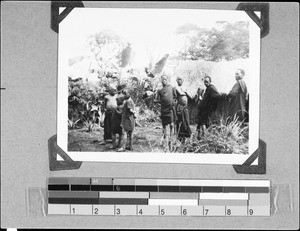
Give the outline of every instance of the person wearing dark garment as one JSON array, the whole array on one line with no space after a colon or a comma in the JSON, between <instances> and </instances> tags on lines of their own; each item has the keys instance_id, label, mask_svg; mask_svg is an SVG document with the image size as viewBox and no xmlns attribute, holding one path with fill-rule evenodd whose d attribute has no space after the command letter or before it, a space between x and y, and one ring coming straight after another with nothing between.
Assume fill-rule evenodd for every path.
<instances>
[{"instance_id":1,"label":"person wearing dark garment","mask_svg":"<svg viewBox=\"0 0 300 231\"><path fill-rule=\"evenodd\" d=\"M197 127L199 128L198 132L198 138L200 138L201 134L200 134L201 132L203 136L204 131L209 127L210 122L210 118L212 114L217 108L219 98L220 94L214 85L211 84L211 77L207 75L204 79L204 84L206 87L205 94L204 92L203 98L200 104L199 111L198 125Z\"/></svg>"},{"instance_id":2,"label":"person wearing dark garment","mask_svg":"<svg viewBox=\"0 0 300 231\"><path fill-rule=\"evenodd\" d=\"M108 141L112 139L111 133L112 135L112 123L111 125L113 111L114 111L117 106L116 97L116 88L114 87L110 87L109 92L109 94L104 97L105 119L104 117L104 140L99 144L101 145L105 145Z\"/></svg>"},{"instance_id":3,"label":"person wearing dark garment","mask_svg":"<svg viewBox=\"0 0 300 231\"><path fill-rule=\"evenodd\" d=\"M245 75L245 71L242 69L238 69L235 74L236 83L234 85L232 89L228 95L229 97L229 120L232 121L235 117L239 121L243 121L246 119L247 111L248 92L246 84L243 80L243 79Z\"/></svg>"},{"instance_id":4,"label":"person wearing dark garment","mask_svg":"<svg viewBox=\"0 0 300 231\"><path fill-rule=\"evenodd\" d=\"M203 99L204 89L203 89L199 87L197 90L197 92L194 98L194 100L197 106L197 138L200 139L200 134L201 136L200 132L201 128L199 121L200 115L200 107Z\"/></svg>"},{"instance_id":5,"label":"person wearing dark garment","mask_svg":"<svg viewBox=\"0 0 300 231\"><path fill-rule=\"evenodd\" d=\"M125 99L124 100L123 88L120 86L117 87L118 92L116 100L117 102L117 106L114 111L112 115L112 138L113 146L110 148L114 149L117 148L121 148L121 146L123 139L123 135L124 137L122 126L121 127L123 108L123 103ZM117 136L118 138L118 143L117 140Z\"/></svg>"},{"instance_id":6,"label":"person wearing dark garment","mask_svg":"<svg viewBox=\"0 0 300 231\"><path fill-rule=\"evenodd\" d=\"M183 80L181 77L177 77L177 84L178 84L175 88L177 96L176 113L177 117L176 126L175 124L176 129L175 130L179 140L184 141L186 137L187 138L190 137L192 132L191 132L189 116L188 103L188 98L191 98L187 91L187 89L181 84L183 84Z\"/></svg>"},{"instance_id":7,"label":"person wearing dark garment","mask_svg":"<svg viewBox=\"0 0 300 231\"><path fill-rule=\"evenodd\" d=\"M123 90L124 98L123 108L121 125L123 129L126 134L126 140L120 149L118 149L119 152L127 150L133 151L133 134L135 126L135 106L133 101L128 90Z\"/></svg>"},{"instance_id":8,"label":"person wearing dark garment","mask_svg":"<svg viewBox=\"0 0 300 231\"><path fill-rule=\"evenodd\" d=\"M168 78L165 74L161 76L162 89L158 90L157 93L156 100L153 102L160 103L161 105L161 116L163 136L164 140L170 138L171 140L172 137L174 121L174 101L176 98L176 91L168 82ZM167 135L167 125L169 128L169 137Z\"/></svg>"}]
</instances>

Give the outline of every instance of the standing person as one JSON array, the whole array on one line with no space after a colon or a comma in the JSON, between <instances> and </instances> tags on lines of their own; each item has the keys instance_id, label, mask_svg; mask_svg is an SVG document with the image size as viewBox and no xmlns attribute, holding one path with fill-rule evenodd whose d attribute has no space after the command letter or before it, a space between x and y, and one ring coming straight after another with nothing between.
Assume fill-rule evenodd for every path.
<instances>
[{"instance_id":1,"label":"standing person","mask_svg":"<svg viewBox=\"0 0 300 231\"><path fill-rule=\"evenodd\" d=\"M113 112L112 117L112 138L113 146L110 148L114 149L117 148L121 148L121 146L123 139L123 130L121 125L122 119L123 109L124 95L122 91L124 89L120 86L117 87L118 92L116 100L117 102L117 106ZM117 134L118 136L118 143L117 140Z\"/></svg>"},{"instance_id":2,"label":"standing person","mask_svg":"<svg viewBox=\"0 0 300 231\"><path fill-rule=\"evenodd\" d=\"M112 123L111 125L112 116L113 112L117 106L116 95L116 89L113 87L112 86L109 90L109 94L104 97L105 119L104 117L104 140L99 144L101 145L105 145L108 141L112 139L111 133L112 135Z\"/></svg>"},{"instance_id":3,"label":"standing person","mask_svg":"<svg viewBox=\"0 0 300 231\"><path fill-rule=\"evenodd\" d=\"M123 109L121 125L124 130L126 134L126 145L125 142L122 148L118 149L119 152L127 150L133 151L132 142L133 142L132 137L133 139L133 133L135 125L135 106L133 101L129 94L128 90L123 90L124 98ZM125 149L124 147L125 145Z\"/></svg>"},{"instance_id":4,"label":"standing person","mask_svg":"<svg viewBox=\"0 0 300 231\"><path fill-rule=\"evenodd\" d=\"M183 80L181 77L177 77L177 84L178 84L175 88L177 95L177 99L176 112L177 116L176 127L176 134L178 134L178 135L179 140L184 141L186 137L190 137L192 132L191 132L189 116L188 103L188 97L191 98L189 94L188 95L187 90L186 88L182 86L183 82Z\"/></svg>"},{"instance_id":5,"label":"standing person","mask_svg":"<svg viewBox=\"0 0 300 231\"><path fill-rule=\"evenodd\" d=\"M163 130L163 138L166 139L167 137L166 132L167 134L167 126L169 126L170 134L170 139L172 136L173 131L174 115L174 99L176 99L176 91L168 82L168 78L165 74L161 76L162 89L158 90L156 100L153 102L160 103L161 105L161 118Z\"/></svg>"},{"instance_id":6,"label":"standing person","mask_svg":"<svg viewBox=\"0 0 300 231\"><path fill-rule=\"evenodd\" d=\"M242 69L238 69L235 74L236 83L234 85L232 89L228 95L229 97L229 117L231 121L235 116L236 116L239 121L243 121L245 118L247 113L246 104L248 100L248 93L246 84L243 80L245 73L246 72Z\"/></svg>"},{"instance_id":7,"label":"standing person","mask_svg":"<svg viewBox=\"0 0 300 231\"><path fill-rule=\"evenodd\" d=\"M207 75L204 79L204 84L206 87L205 93L204 93L202 101L200 104L199 111L199 116L198 121L199 133L202 129L202 135L207 128L208 128L211 115L217 109L218 101L220 94L214 85L211 84L211 77ZM200 133L197 137L200 138Z\"/></svg>"},{"instance_id":8,"label":"standing person","mask_svg":"<svg viewBox=\"0 0 300 231\"><path fill-rule=\"evenodd\" d=\"M197 139L200 139L201 133L201 126L199 122L200 114L200 108L203 98L204 89L203 89L199 87L197 90L197 92L194 98L195 101L197 105L197 116L198 120L197 123L198 121L197 128Z\"/></svg>"}]
</instances>

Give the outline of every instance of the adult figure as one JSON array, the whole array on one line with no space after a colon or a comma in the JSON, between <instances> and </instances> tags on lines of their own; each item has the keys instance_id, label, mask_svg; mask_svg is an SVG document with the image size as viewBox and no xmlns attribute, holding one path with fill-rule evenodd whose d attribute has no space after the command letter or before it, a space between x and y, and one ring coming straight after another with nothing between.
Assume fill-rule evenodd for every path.
<instances>
[{"instance_id":1,"label":"adult figure","mask_svg":"<svg viewBox=\"0 0 300 231\"><path fill-rule=\"evenodd\" d=\"M191 131L189 118L188 101L188 97L191 98L187 91L187 89L181 84L183 84L183 80L181 77L177 77L177 85L175 88L177 96L176 115L177 113L176 129L176 133L178 136L179 140L185 141L184 140L184 139L191 136Z\"/></svg>"},{"instance_id":2,"label":"adult figure","mask_svg":"<svg viewBox=\"0 0 300 231\"><path fill-rule=\"evenodd\" d=\"M247 111L246 104L248 100L248 93L246 84L243 80L243 79L245 75L245 71L242 69L238 69L235 74L236 83L234 85L232 89L228 95L229 97L229 120L231 121L236 117L238 121L244 121L245 117L246 117Z\"/></svg>"},{"instance_id":3,"label":"adult figure","mask_svg":"<svg viewBox=\"0 0 300 231\"><path fill-rule=\"evenodd\" d=\"M109 90L109 94L104 97L105 119L104 117L104 134L103 141L99 144L101 145L105 145L108 141L112 139L112 116L113 112L117 106L117 104L116 97L117 99L116 91L117 91L115 87L113 86L111 86Z\"/></svg>"},{"instance_id":4,"label":"adult figure","mask_svg":"<svg viewBox=\"0 0 300 231\"><path fill-rule=\"evenodd\" d=\"M204 79L204 84L206 88L203 98L200 104L199 110L198 127L200 131L201 129L203 134L204 130L208 128L209 126L212 113L217 109L218 102L220 94L214 85L211 84L211 77L207 75ZM198 134L198 138L200 138L199 136Z\"/></svg>"},{"instance_id":5,"label":"adult figure","mask_svg":"<svg viewBox=\"0 0 300 231\"><path fill-rule=\"evenodd\" d=\"M161 77L162 89L158 90L157 92L157 96L155 100L155 102L160 103L161 105L161 118L163 130L163 138L166 139L167 137L166 132L167 134L167 126L169 127L170 135L169 133L170 138L172 137L174 120L174 109L173 107L174 103L174 99L176 99L176 92L174 88L168 83L168 78L166 75L162 75Z\"/></svg>"}]
</instances>

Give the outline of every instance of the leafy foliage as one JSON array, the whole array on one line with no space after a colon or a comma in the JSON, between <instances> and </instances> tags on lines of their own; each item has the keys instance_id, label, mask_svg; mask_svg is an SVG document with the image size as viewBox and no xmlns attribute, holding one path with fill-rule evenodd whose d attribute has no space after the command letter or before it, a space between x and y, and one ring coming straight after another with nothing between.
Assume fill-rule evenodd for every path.
<instances>
[{"instance_id":1,"label":"leafy foliage","mask_svg":"<svg viewBox=\"0 0 300 231\"><path fill-rule=\"evenodd\" d=\"M81 126L85 125L89 131L94 127L90 124L96 124L97 116L100 112L102 108L102 105L104 93L101 91L101 87L90 84L87 82L85 83L82 81L73 82L73 81L69 79L68 104L68 110L69 128L75 127L75 125L81 125Z\"/></svg>"},{"instance_id":2,"label":"leafy foliage","mask_svg":"<svg viewBox=\"0 0 300 231\"><path fill-rule=\"evenodd\" d=\"M109 30L102 30L97 33L93 34L88 37L88 42L90 49L94 55L95 59L98 64L100 68L107 71L107 77L119 77L120 73L119 74L120 69L125 67L129 64L132 54L132 48L130 43L124 38L113 32Z\"/></svg>"},{"instance_id":3,"label":"leafy foliage","mask_svg":"<svg viewBox=\"0 0 300 231\"><path fill-rule=\"evenodd\" d=\"M191 24L187 24L182 26L177 29L177 34L186 36L187 41L184 48L179 52L179 56L183 59L187 59L194 60L202 59L208 61L234 60L241 58L249 58L249 36L248 23L242 22L231 23L227 22L218 22L216 27L210 29L197 27L196 25Z\"/></svg>"},{"instance_id":4,"label":"leafy foliage","mask_svg":"<svg viewBox=\"0 0 300 231\"><path fill-rule=\"evenodd\" d=\"M68 128L71 129L75 129L77 124L80 120L81 119L79 119L75 121L74 121L70 119L68 119Z\"/></svg>"}]
</instances>

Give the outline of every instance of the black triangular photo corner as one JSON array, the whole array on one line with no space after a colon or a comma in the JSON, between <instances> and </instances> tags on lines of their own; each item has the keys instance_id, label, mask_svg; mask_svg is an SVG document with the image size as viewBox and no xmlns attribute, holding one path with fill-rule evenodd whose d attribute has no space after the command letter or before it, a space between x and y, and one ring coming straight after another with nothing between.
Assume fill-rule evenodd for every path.
<instances>
[{"instance_id":1,"label":"black triangular photo corner","mask_svg":"<svg viewBox=\"0 0 300 231\"><path fill-rule=\"evenodd\" d=\"M269 22L269 3L257 3L254 2L250 3L241 3L237 6L236 10L241 10L245 11L252 20L260 27L261 33L261 38L262 38L268 35L270 27ZM266 174L266 143L259 138L259 146L257 150L241 165L233 165L234 170L239 174ZM257 159L258 157L258 165L250 165ZM259 11L261 13L260 18L256 15L255 11Z\"/></svg>"},{"instance_id":2,"label":"black triangular photo corner","mask_svg":"<svg viewBox=\"0 0 300 231\"><path fill-rule=\"evenodd\" d=\"M61 21L76 7L84 7L84 5L82 1L51 1L51 28L54 32L58 33L58 26ZM59 7L65 7L65 8L59 15Z\"/></svg>"},{"instance_id":3,"label":"black triangular photo corner","mask_svg":"<svg viewBox=\"0 0 300 231\"><path fill-rule=\"evenodd\" d=\"M261 31L261 38L262 38L268 35L270 26L269 23L269 3L257 3L253 2L251 3L239 3L236 10L241 10L245 11L254 22L260 27ZM261 15L260 19L255 13L255 11L260 11Z\"/></svg>"},{"instance_id":4,"label":"black triangular photo corner","mask_svg":"<svg viewBox=\"0 0 300 231\"><path fill-rule=\"evenodd\" d=\"M70 170L79 169L82 163L81 161L73 161L57 144L57 135L55 135L48 139L48 147L49 161L49 165L50 171ZM64 160L62 161L58 161L57 159L57 155L58 155Z\"/></svg>"},{"instance_id":5,"label":"black triangular photo corner","mask_svg":"<svg viewBox=\"0 0 300 231\"><path fill-rule=\"evenodd\" d=\"M81 161L73 161L57 144L57 135L53 135L48 141L48 147L49 163L50 171L69 170L75 169L79 169L82 163ZM84 5L82 1L51 1L51 28L54 32L58 33L58 27L59 23L76 7L84 7ZM65 7L65 8L60 14L59 12L59 7ZM58 155L64 160L62 161L58 161L57 159L57 155Z\"/></svg>"},{"instance_id":6,"label":"black triangular photo corner","mask_svg":"<svg viewBox=\"0 0 300 231\"><path fill-rule=\"evenodd\" d=\"M241 165L233 165L234 170L239 174L266 174L266 144L263 140L259 139L259 146L257 150ZM258 157L258 165L250 165L257 159Z\"/></svg>"}]
</instances>

